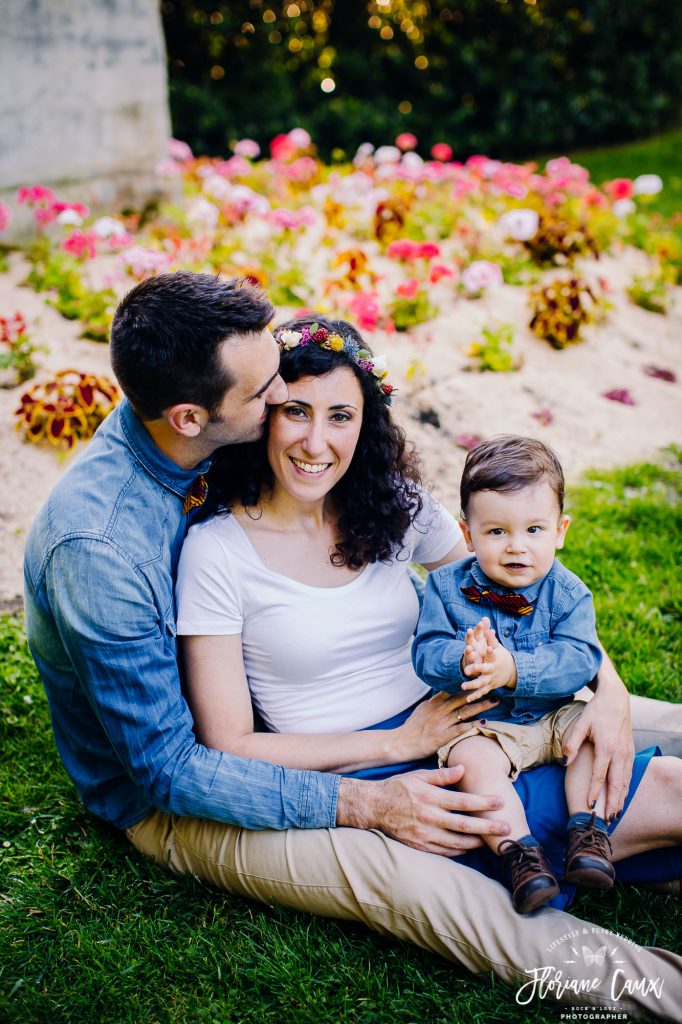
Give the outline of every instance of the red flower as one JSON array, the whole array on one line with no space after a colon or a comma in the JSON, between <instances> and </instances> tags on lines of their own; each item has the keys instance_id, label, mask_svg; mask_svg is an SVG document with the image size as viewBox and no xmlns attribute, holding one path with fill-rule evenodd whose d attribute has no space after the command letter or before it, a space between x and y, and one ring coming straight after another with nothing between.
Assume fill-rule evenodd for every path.
<instances>
[{"instance_id":1,"label":"red flower","mask_svg":"<svg viewBox=\"0 0 682 1024\"><path fill-rule=\"evenodd\" d=\"M625 405L632 406L636 404L628 389L624 388L617 388L603 393L603 397L608 399Z\"/></svg>"},{"instance_id":2,"label":"red flower","mask_svg":"<svg viewBox=\"0 0 682 1024\"><path fill-rule=\"evenodd\" d=\"M441 142L434 144L431 150L431 155L433 159L438 161L447 162L452 159L453 152L451 147L446 143Z\"/></svg>"},{"instance_id":3,"label":"red flower","mask_svg":"<svg viewBox=\"0 0 682 1024\"><path fill-rule=\"evenodd\" d=\"M312 335L313 340L318 343L322 343L328 339L328 331L324 328L318 328Z\"/></svg>"},{"instance_id":4,"label":"red flower","mask_svg":"<svg viewBox=\"0 0 682 1024\"><path fill-rule=\"evenodd\" d=\"M604 184L604 191L615 201L632 197L634 191L632 179L619 178Z\"/></svg>"}]
</instances>

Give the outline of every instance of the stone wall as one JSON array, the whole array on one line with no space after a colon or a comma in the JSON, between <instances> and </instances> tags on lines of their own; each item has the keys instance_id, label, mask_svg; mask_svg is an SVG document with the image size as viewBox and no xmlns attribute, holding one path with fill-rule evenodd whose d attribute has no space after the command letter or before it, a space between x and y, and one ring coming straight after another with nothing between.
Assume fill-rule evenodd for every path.
<instances>
[{"instance_id":1,"label":"stone wall","mask_svg":"<svg viewBox=\"0 0 682 1024\"><path fill-rule=\"evenodd\" d=\"M61 185L60 194L74 193L91 202L112 202L118 194L131 193L141 195L154 186L151 172L156 162L165 155L170 132L163 34L157 0L11 0L3 6L0 33L0 192L5 200L18 186L36 184Z\"/></svg>"}]
</instances>

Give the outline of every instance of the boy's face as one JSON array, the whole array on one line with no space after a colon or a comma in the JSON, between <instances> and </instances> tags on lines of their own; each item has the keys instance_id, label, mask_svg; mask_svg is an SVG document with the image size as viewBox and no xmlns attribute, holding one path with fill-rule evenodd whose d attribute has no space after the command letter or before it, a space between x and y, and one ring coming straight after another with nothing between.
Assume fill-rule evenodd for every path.
<instances>
[{"instance_id":1,"label":"boy's face","mask_svg":"<svg viewBox=\"0 0 682 1024\"><path fill-rule=\"evenodd\" d=\"M474 552L482 570L492 581L504 587L522 589L543 578L550 570L557 550L563 546L570 519L560 514L556 495L548 482L542 482L515 492L481 491L472 495L469 501L467 520L461 524L469 551Z\"/></svg>"}]
</instances>

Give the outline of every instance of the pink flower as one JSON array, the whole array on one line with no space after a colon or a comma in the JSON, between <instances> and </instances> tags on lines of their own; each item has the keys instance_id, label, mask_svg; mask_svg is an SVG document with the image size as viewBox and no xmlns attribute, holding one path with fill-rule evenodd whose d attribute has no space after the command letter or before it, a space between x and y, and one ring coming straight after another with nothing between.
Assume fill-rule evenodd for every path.
<instances>
[{"instance_id":1,"label":"pink flower","mask_svg":"<svg viewBox=\"0 0 682 1024\"><path fill-rule=\"evenodd\" d=\"M57 215L53 207L39 207L34 208L34 218L36 222L41 225L46 225L52 222L56 219Z\"/></svg>"},{"instance_id":2,"label":"pink flower","mask_svg":"<svg viewBox=\"0 0 682 1024\"><path fill-rule=\"evenodd\" d=\"M660 368L652 365L643 366L643 373L656 379L660 379L668 382L673 383L677 380L676 374L671 370Z\"/></svg>"},{"instance_id":3,"label":"pink flower","mask_svg":"<svg viewBox=\"0 0 682 1024\"><path fill-rule=\"evenodd\" d=\"M39 203L44 204L54 204L56 200L55 195L52 190L46 187L38 185L28 187L22 187L18 189L17 196L17 200L20 205L26 203L31 206L33 206Z\"/></svg>"},{"instance_id":4,"label":"pink flower","mask_svg":"<svg viewBox=\"0 0 682 1024\"><path fill-rule=\"evenodd\" d=\"M260 154L260 146L256 141L248 138L245 138L235 143L233 147L233 151L235 155L248 159L256 159Z\"/></svg>"},{"instance_id":5,"label":"pink flower","mask_svg":"<svg viewBox=\"0 0 682 1024\"><path fill-rule=\"evenodd\" d=\"M414 299L419 291L420 287L420 281L416 278L411 278L396 288L396 295L409 300Z\"/></svg>"},{"instance_id":6,"label":"pink flower","mask_svg":"<svg viewBox=\"0 0 682 1024\"><path fill-rule=\"evenodd\" d=\"M154 168L155 173L157 176L166 178L179 177L182 172L179 163L169 158L157 162Z\"/></svg>"},{"instance_id":7,"label":"pink flower","mask_svg":"<svg viewBox=\"0 0 682 1024\"><path fill-rule=\"evenodd\" d=\"M373 331L376 329L380 316L380 312L376 292L357 292L353 297L350 303L350 311L356 320L359 326L362 330Z\"/></svg>"},{"instance_id":8,"label":"pink flower","mask_svg":"<svg viewBox=\"0 0 682 1024\"><path fill-rule=\"evenodd\" d=\"M8 226L10 222L11 218L10 210L6 204L0 201L0 231L4 231Z\"/></svg>"},{"instance_id":9,"label":"pink flower","mask_svg":"<svg viewBox=\"0 0 682 1024\"><path fill-rule=\"evenodd\" d=\"M251 172L251 166L245 158L241 155L235 154L236 155L225 161L221 161L216 168L218 174L230 178L247 175Z\"/></svg>"},{"instance_id":10,"label":"pink flower","mask_svg":"<svg viewBox=\"0 0 682 1024\"><path fill-rule=\"evenodd\" d=\"M419 258L429 260L441 256L440 248L437 244L430 242L419 243L417 255Z\"/></svg>"},{"instance_id":11,"label":"pink flower","mask_svg":"<svg viewBox=\"0 0 682 1024\"><path fill-rule=\"evenodd\" d=\"M416 136L412 133L408 132L403 132L398 135L395 140L395 145L400 149L404 151L415 149L418 141Z\"/></svg>"},{"instance_id":12,"label":"pink flower","mask_svg":"<svg viewBox=\"0 0 682 1024\"><path fill-rule=\"evenodd\" d=\"M469 451L475 448L482 442L483 438L480 435L463 433L456 436L455 440L457 445L465 450Z\"/></svg>"},{"instance_id":13,"label":"pink flower","mask_svg":"<svg viewBox=\"0 0 682 1024\"><path fill-rule=\"evenodd\" d=\"M615 402L630 406L634 406L636 404L628 389L624 388L617 388L603 393L603 397Z\"/></svg>"},{"instance_id":14,"label":"pink flower","mask_svg":"<svg viewBox=\"0 0 682 1024\"><path fill-rule=\"evenodd\" d=\"M461 279L465 290L471 294L479 292L486 288L493 287L502 284L503 278L499 265L485 260L471 262L462 272Z\"/></svg>"},{"instance_id":15,"label":"pink flower","mask_svg":"<svg viewBox=\"0 0 682 1024\"><path fill-rule=\"evenodd\" d=\"M171 256L158 250L137 246L133 246L119 254L118 258L132 275L140 280L154 274L166 271L171 263Z\"/></svg>"},{"instance_id":16,"label":"pink flower","mask_svg":"<svg viewBox=\"0 0 682 1024\"><path fill-rule=\"evenodd\" d=\"M442 279L447 277L452 278L456 276L455 271L451 268L442 264L432 264L429 273L429 280L431 284L436 284Z\"/></svg>"},{"instance_id":17,"label":"pink flower","mask_svg":"<svg viewBox=\"0 0 682 1024\"><path fill-rule=\"evenodd\" d=\"M74 256L78 259L94 258L97 252L96 245L96 236L93 231L82 232L79 230L74 230L60 245L61 250Z\"/></svg>"},{"instance_id":18,"label":"pink flower","mask_svg":"<svg viewBox=\"0 0 682 1024\"><path fill-rule=\"evenodd\" d=\"M175 139L171 139L168 146L168 156L173 160L180 162L185 162L193 158L192 150L186 142Z\"/></svg>"},{"instance_id":19,"label":"pink flower","mask_svg":"<svg viewBox=\"0 0 682 1024\"><path fill-rule=\"evenodd\" d=\"M452 159L453 152L451 147L446 143L440 142L435 144L431 149L431 155L433 159L438 161L447 162Z\"/></svg>"},{"instance_id":20,"label":"pink flower","mask_svg":"<svg viewBox=\"0 0 682 1024\"><path fill-rule=\"evenodd\" d=\"M81 218L87 218L90 212L89 207L83 203L75 202L56 201L52 205L57 214L68 211L73 211L78 214Z\"/></svg>"},{"instance_id":21,"label":"pink flower","mask_svg":"<svg viewBox=\"0 0 682 1024\"><path fill-rule=\"evenodd\" d=\"M604 184L604 190L614 201L631 198L634 191L633 183L631 179L623 178L619 178Z\"/></svg>"},{"instance_id":22,"label":"pink flower","mask_svg":"<svg viewBox=\"0 0 682 1024\"><path fill-rule=\"evenodd\" d=\"M279 134L270 141L270 151L272 159L278 161L285 161L290 159L297 153L297 147L286 134Z\"/></svg>"},{"instance_id":23,"label":"pink flower","mask_svg":"<svg viewBox=\"0 0 682 1024\"><path fill-rule=\"evenodd\" d=\"M554 420L554 416L550 408L542 408L532 413L531 416L544 426L548 426L552 424Z\"/></svg>"},{"instance_id":24,"label":"pink flower","mask_svg":"<svg viewBox=\"0 0 682 1024\"><path fill-rule=\"evenodd\" d=\"M407 261L413 260L416 256L416 252L418 247L416 243L408 239L399 239L390 243L386 251L386 253L389 258Z\"/></svg>"},{"instance_id":25,"label":"pink flower","mask_svg":"<svg viewBox=\"0 0 682 1024\"><path fill-rule=\"evenodd\" d=\"M295 148L297 150L307 149L311 144L311 138L309 133L304 128L296 127L287 134L290 142Z\"/></svg>"}]
</instances>

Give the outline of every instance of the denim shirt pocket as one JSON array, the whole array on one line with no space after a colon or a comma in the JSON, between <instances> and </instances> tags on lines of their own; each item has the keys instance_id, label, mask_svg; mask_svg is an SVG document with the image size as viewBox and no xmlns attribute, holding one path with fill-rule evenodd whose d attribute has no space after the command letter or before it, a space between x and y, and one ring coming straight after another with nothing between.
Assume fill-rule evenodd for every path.
<instances>
[{"instance_id":1,"label":"denim shirt pocket","mask_svg":"<svg viewBox=\"0 0 682 1024\"><path fill-rule=\"evenodd\" d=\"M531 652L544 645L550 641L550 634L549 629L537 629L532 632L519 635L518 633L515 638L515 646L518 651L525 652Z\"/></svg>"}]
</instances>

